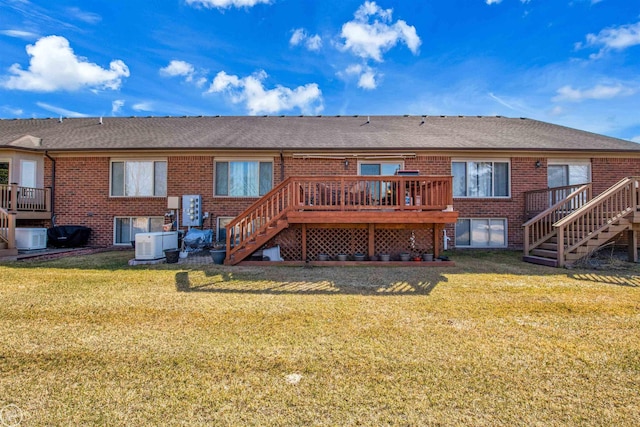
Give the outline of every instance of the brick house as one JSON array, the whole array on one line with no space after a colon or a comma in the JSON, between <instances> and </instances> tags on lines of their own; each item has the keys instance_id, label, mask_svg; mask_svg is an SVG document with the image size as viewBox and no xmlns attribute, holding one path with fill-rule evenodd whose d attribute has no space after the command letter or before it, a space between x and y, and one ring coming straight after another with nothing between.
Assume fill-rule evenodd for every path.
<instances>
[{"instance_id":1,"label":"brick house","mask_svg":"<svg viewBox=\"0 0 640 427\"><path fill-rule=\"evenodd\" d=\"M440 253L444 246L463 248L523 248L527 260L558 266L574 260L624 232L635 248L636 176L640 176L640 144L528 119L496 117L366 116L270 117L157 117L0 120L0 240L4 241L5 254L14 249L12 227L45 226L71 224L91 227L90 246L128 245L136 231L154 231L167 222L167 198L191 193L202 197L203 227L229 239L228 263L240 262L262 245L280 244L286 260L314 259L319 253L397 253L407 251ZM575 224L593 223L594 230L578 232ZM611 193L616 201L597 202ZM559 246L558 239L572 241ZM597 232L599 239L585 237Z\"/></svg>"}]
</instances>

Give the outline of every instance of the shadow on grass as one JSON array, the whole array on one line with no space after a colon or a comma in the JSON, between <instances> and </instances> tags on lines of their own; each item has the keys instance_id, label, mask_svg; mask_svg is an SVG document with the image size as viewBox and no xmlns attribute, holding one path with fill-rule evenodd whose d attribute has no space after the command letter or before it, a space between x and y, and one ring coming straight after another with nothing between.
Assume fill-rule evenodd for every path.
<instances>
[{"instance_id":1,"label":"shadow on grass","mask_svg":"<svg viewBox=\"0 0 640 427\"><path fill-rule=\"evenodd\" d=\"M608 284L620 286L633 287L640 287L640 277L636 276L629 276L609 274L604 275L599 273L583 272L584 273L569 274L568 276L577 280L588 281L603 284Z\"/></svg>"},{"instance_id":2,"label":"shadow on grass","mask_svg":"<svg viewBox=\"0 0 640 427\"><path fill-rule=\"evenodd\" d=\"M399 268L397 280L385 280L382 274L372 274L373 269L365 267L361 268L337 269L299 269L295 272L291 267L287 267L287 279L275 278L273 272L262 273L257 278L255 274L245 274L241 272L225 271L212 271L207 273L204 283L200 280L192 280L192 276L202 271L180 271L175 274L175 285L178 292L236 293L243 294L270 294L275 295L290 294L313 295L377 295L381 296L404 295L429 295L437 285L448 280L442 274L434 273L418 275L402 274L403 268ZM278 277L283 277L284 273L281 269ZM360 279L356 276L366 276L370 278Z\"/></svg>"}]
</instances>

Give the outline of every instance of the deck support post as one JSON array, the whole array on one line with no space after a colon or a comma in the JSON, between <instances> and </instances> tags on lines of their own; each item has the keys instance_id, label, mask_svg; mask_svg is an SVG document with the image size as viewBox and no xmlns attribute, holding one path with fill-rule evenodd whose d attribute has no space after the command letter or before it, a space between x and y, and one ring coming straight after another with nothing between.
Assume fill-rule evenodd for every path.
<instances>
[{"instance_id":1,"label":"deck support post","mask_svg":"<svg viewBox=\"0 0 640 427\"><path fill-rule=\"evenodd\" d=\"M307 256L307 224L302 223L301 234L301 238L302 240L301 245L302 259L303 261L307 261L308 257Z\"/></svg>"},{"instance_id":2,"label":"deck support post","mask_svg":"<svg viewBox=\"0 0 640 427\"><path fill-rule=\"evenodd\" d=\"M440 234L441 228L439 224L434 223L433 226L433 236L434 254L434 258L437 259L440 255Z\"/></svg>"},{"instance_id":3,"label":"deck support post","mask_svg":"<svg viewBox=\"0 0 640 427\"><path fill-rule=\"evenodd\" d=\"M375 255L375 226L373 223L369 223L368 226L368 256L370 257Z\"/></svg>"},{"instance_id":4,"label":"deck support post","mask_svg":"<svg viewBox=\"0 0 640 427\"><path fill-rule=\"evenodd\" d=\"M632 229L627 231L628 249L628 261L636 263L638 262L638 239L637 232Z\"/></svg>"}]
</instances>

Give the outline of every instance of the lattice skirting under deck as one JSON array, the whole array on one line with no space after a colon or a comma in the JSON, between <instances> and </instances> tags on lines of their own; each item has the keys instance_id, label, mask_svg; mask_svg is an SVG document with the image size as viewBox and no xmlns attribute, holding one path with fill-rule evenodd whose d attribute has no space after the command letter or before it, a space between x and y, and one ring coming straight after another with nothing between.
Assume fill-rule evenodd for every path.
<instances>
[{"instance_id":1,"label":"lattice skirting under deck","mask_svg":"<svg viewBox=\"0 0 640 427\"><path fill-rule=\"evenodd\" d=\"M356 227L320 228L308 225L306 230L307 244L307 259L316 260L319 254L326 254L333 258L340 254L353 255L357 253L368 255L368 234L369 230L367 226ZM374 255L385 253L391 255L392 259L397 259L400 253L406 252L419 254L426 253L434 253L433 227L409 228L402 228L395 226L383 226L377 225L374 231ZM266 247L279 245L282 258L289 261L302 261L302 225L291 225L268 242Z\"/></svg>"}]
</instances>

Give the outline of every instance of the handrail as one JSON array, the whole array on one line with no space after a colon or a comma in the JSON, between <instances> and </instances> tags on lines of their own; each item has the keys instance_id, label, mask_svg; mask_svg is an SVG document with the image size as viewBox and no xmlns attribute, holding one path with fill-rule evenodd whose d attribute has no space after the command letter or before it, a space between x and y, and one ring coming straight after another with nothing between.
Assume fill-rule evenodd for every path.
<instances>
[{"instance_id":1,"label":"handrail","mask_svg":"<svg viewBox=\"0 0 640 427\"><path fill-rule=\"evenodd\" d=\"M567 198L569 194L571 194L576 191L579 187L590 183L586 183L582 184L578 184L546 188L547 189L532 190L524 192L525 204L524 211L525 219L535 216Z\"/></svg>"},{"instance_id":2,"label":"handrail","mask_svg":"<svg viewBox=\"0 0 640 427\"><path fill-rule=\"evenodd\" d=\"M453 203L452 185L453 181L452 176L353 176L303 176L289 177L245 210L226 226L227 234L227 258L237 252L252 235L264 233L268 228L284 218L287 212L293 209L307 211L369 211L373 210L410 211L444 210Z\"/></svg>"},{"instance_id":3,"label":"handrail","mask_svg":"<svg viewBox=\"0 0 640 427\"><path fill-rule=\"evenodd\" d=\"M291 204L291 197L295 194L292 190L292 178L290 177L283 181L264 196L255 202L248 208L226 225L226 238L227 258L229 258L242 247L242 243L248 239L253 234L264 232L270 225L275 223L282 218Z\"/></svg>"},{"instance_id":4,"label":"handrail","mask_svg":"<svg viewBox=\"0 0 640 427\"><path fill-rule=\"evenodd\" d=\"M42 188L24 187L11 184L0 184L0 208L4 208L8 211L29 212L50 212L51 208L51 196L49 188Z\"/></svg>"},{"instance_id":5,"label":"handrail","mask_svg":"<svg viewBox=\"0 0 640 427\"><path fill-rule=\"evenodd\" d=\"M9 212L6 209L0 208L0 241L3 241L7 243L7 249L15 249L15 239L16 217L15 213Z\"/></svg>"},{"instance_id":6,"label":"handrail","mask_svg":"<svg viewBox=\"0 0 640 427\"><path fill-rule=\"evenodd\" d=\"M565 198L523 224L524 230L524 251L526 256L534 249L556 234L556 230L552 227L554 223L583 206L591 199L592 193L592 184L588 183L579 187Z\"/></svg>"},{"instance_id":7,"label":"handrail","mask_svg":"<svg viewBox=\"0 0 640 427\"><path fill-rule=\"evenodd\" d=\"M557 231L558 237L558 259L561 266L563 264L565 254L573 250L584 243L612 223L630 212L638 209L640 177L626 177L608 189L591 200L580 209L553 224Z\"/></svg>"}]
</instances>

